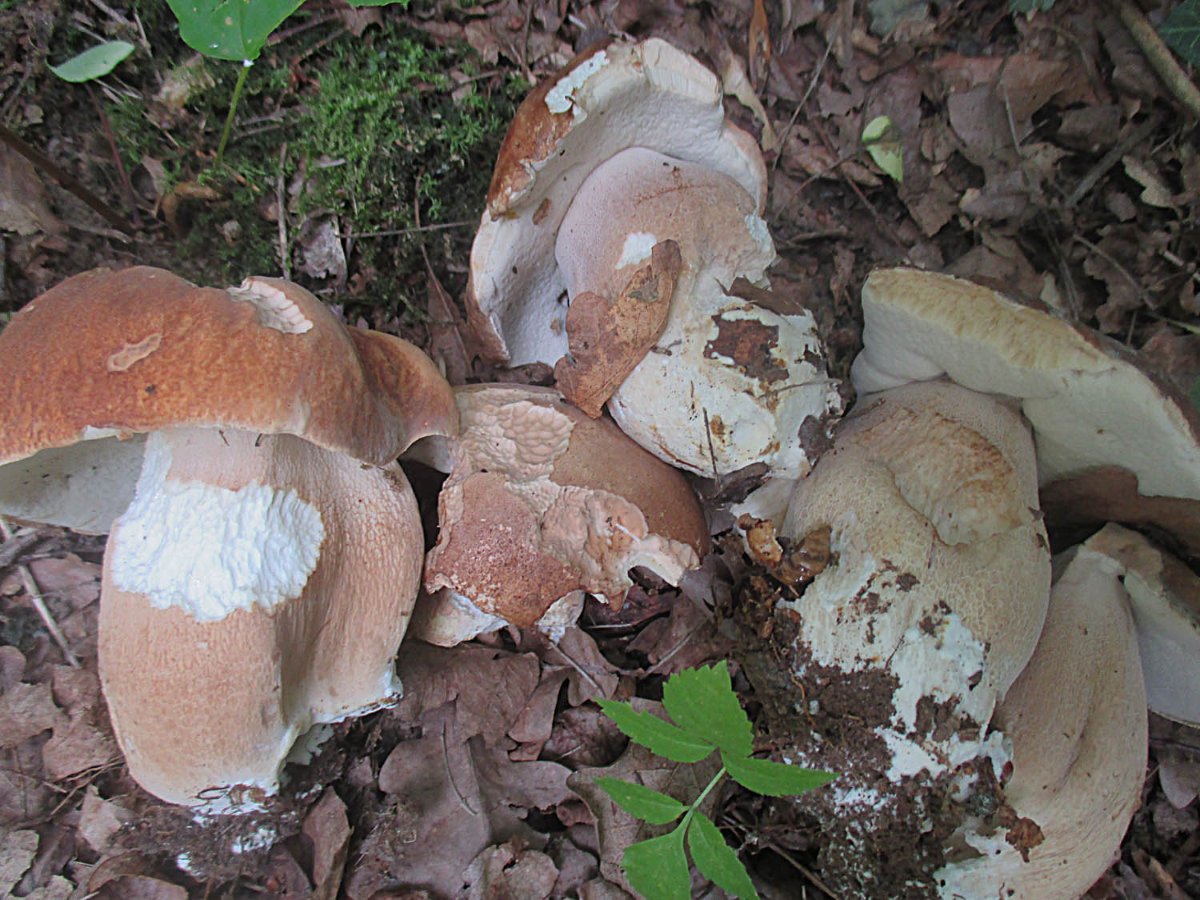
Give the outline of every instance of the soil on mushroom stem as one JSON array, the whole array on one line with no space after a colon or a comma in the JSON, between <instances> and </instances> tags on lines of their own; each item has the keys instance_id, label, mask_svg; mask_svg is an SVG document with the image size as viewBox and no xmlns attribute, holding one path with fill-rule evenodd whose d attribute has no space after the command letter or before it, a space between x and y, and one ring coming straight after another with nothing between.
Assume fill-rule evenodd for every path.
<instances>
[{"instance_id":1,"label":"soil on mushroom stem","mask_svg":"<svg viewBox=\"0 0 1200 900\"><path fill-rule=\"evenodd\" d=\"M891 698L899 682L891 673L870 669L852 673L816 663L800 636L798 613L777 604L796 595L762 569L752 567L734 592L730 614L737 627L736 654L753 689L753 698L760 704L773 756L848 775L830 789L787 799L757 801L758 828L762 834L786 834L837 897L892 897L913 900L938 896L933 874L946 860L946 843L967 815L1000 823L1012 816L989 759L981 759L932 779L906 777L896 786L885 776L894 759L880 732L894 714ZM916 731L943 740L952 732L978 734L978 725L949 715L945 707L925 698L918 708ZM953 798L961 791L954 781L965 771L976 775L965 802Z\"/></svg>"}]
</instances>

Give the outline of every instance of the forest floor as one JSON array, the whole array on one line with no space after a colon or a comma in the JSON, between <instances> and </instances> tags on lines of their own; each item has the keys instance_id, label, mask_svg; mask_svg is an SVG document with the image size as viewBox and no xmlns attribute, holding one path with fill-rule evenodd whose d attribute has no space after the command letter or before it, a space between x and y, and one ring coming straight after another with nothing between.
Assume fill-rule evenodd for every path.
<instances>
[{"instance_id":1,"label":"forest floor","mask_svg":"<svg viewBox=\"0 0 1200 900\"><path fill-rule=\"evenodd\" d=\"M0 317L67 277L97 266L161 265L204 285L236 284L248 274L288 275L334 305L348 321L399 334L428 349L465 287L468 253L501 137L522 95L599 37L663 37L699 58L725 80L729 115L761 140L771 176L767 218L780 256L770 278L816 314L834 374L844 377L862 341L858 290L873 267L907 263L1002 285L1142 353L1185 394L1200 384L1200 166L1195 119L1110 4L1066 0L1029 16L989 1L753 2L503 0L473 4L444 0L353 11L337 0L311 0L276 32L250 73L222 168L212 163L239 66L200 58L182 44L165 2L0 0L0 123L93 196L104 216L64 188L64 179L0 142ZM600 697L660 697L663 680L681 669L728 657L734 648L714 613L730 567L711 564L707 597L685 597L658 584L638 587L617 615L594 604L558 644L516 628L450 650L406 642L398 665L408 693L398 707L337 726L309 767L294 767L286 793L264 813L205 825L141 792L121 763L96 677L96 625L102 540L53 529L18 529L0 548L0 890L35 898L313 897L318 898L623 897L617 863L636 830L598 814L594 778L660 765L629 748L593 701ZM1088 896L1098 899L1200 896L1200 736L1154 720L1143 800L1118 859ZM717 798L713 815L748 865L764 898L827 897L819 866L820 836L762 814L753 797L731 789ZM46 67L113 37L133 42L136 52L103 79L78 85L58 80ZM904 165L902 183L880 170L863 147L863 125L885 115ZM33 608L30 575L81 664L70 666ZM466 358L450 361L477 378L497 374ZM734 680L751 712L757 704L743 676ZM1141 12L1153 25L1167 10L1150 3Z\"/></svg>"}]
</instances>

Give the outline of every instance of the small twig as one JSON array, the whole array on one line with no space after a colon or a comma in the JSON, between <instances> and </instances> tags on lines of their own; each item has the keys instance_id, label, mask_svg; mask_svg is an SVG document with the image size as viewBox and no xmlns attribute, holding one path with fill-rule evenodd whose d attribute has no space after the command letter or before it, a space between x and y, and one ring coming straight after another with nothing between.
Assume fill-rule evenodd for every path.
<instances>
[{"instance_id":1,"label":"small twig","mask_svg":"<svg viewBox=\"0 0 1200 900\"><path fill-rule=\"evenodd\" d=\"M1161 120L1158 116L1152 116L1129 133L1108 151L1084 176L1064 202L1068 208L1075 206L1092 190L1102 177L1126 155L1135 146L1145 141L1158 126Z\"/></svg>"},{"instance_id":2,"label":"small twig","mask_svg":"<svg viewBox=\"0 0 1200 900\"><path fill-rule=\"evenodd\" d=\"M285 280L291 280L290 267L290 255L288 249L286 187L284 175L288 144L284 142L280 148L279 166L276 179L276 193L279 247L281 270L282 275Z\"/></svg>"},{"instance_id":3,"label":"small twig","mask_svg":"<svg viewBox=\"0 0 1200 900\"><path fill-rule=\"evenodd\" d=\"M450 762L446 734L447 724L443 720L441 732L441 741L447 778L450 785L464 809L474 816L479 816L479 811L473 808L456 784L453 771ZM465 748L470 762L474 765L473 757L471 755L469 744L465 744Z\"/></svg>"},{"instance_id":4,"label":"small twig","mask_svg":"<svg viewBox=\"0 0 1200 900\"><path fill-rule=\"evenodd\" d=\"M464 220L454 222L426 225L419 225L400 229L382 230L366 232L350 232L347 236L355 238L366 238L400 236L416 233L436 231L476 226L477 222Z\"/></svg>"},{"instance_id":5,"label":"small twig","mask_svg":"<svg viewBox=\"0 0 1200 900\"><path fill-rule=\"evenodd\" d=\"M825 65L832 51L832 41L826 41L825 50L815 69L804 94L800 100L786 126L779 135L779 144L780 150L772 164L772 171L778 166L783 154L783 149L786 139L816 86Z\"/></svg>"},{"instance_id":6,"label":"small twig","mask_svg":"<svg viewBox=\"0 0 1200 900\"><path fill-rule=\"evenodd\" d=\"M26 593L51 636L59 646L68 665L75 668L80 666L79 660L71 650L66 639L45 602L30 569L21 563L15 566L21 579ZM0 515L0 533L6 543L14 538L6 518Z\"/></svg>"},{"instance_id":7,"label":"small twig","mask_svg":"<svg viewBox=\"0 0 1200 900\"><path fill-rule=\"evenodd\" d=\"M23 555L42 540L42 535L35 531L29 531L12 537L0 545L0 571L9 568Z\"/></svg>"},{"instance_id":8,"label":"small twig","mask_svg":"<svg viewBox=\"0 0 1200 900\"><path fill-rule=\"evenodd\" d=\"M1114 0L1117 12L1122 22L1172 95L1196 118L1200 120L1200 91L1177 61L1171 51L1142 13L1131 0Z\"/></svg>"},{"instance_id":9,"label":"small twig","mask_svg":"<svg viewBox=\"0 0 1200 900\"><path fill-rule=\"evenodd\" d=\"M590 684L599 695L603 697L607 694L592 675L588 672L568 654L566 653L558 643L552 643L552 646L582 678Z\"/></svg>"},{"instance_id":10,"label":"small twig","mask_svg":"<svg viewBox=\"0 0 1200 900\"><path fill-rule=\"evenodd\" d=\"M53 179L66 190L83 202L115 228L127 236L133 233L132 227L84 185L42 153L28 144L2 124L0 124L0 141L23 156Z\"/></svg>"}]
</instances>

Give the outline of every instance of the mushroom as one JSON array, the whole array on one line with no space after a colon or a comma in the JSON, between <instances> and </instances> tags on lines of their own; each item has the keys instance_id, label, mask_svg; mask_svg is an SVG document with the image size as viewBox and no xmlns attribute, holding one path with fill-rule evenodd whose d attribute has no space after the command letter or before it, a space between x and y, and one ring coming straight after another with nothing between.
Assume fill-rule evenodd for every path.
<instances>
[{"instance_id":1,"label":"mushroom","mask_svg":"<svg viewBox=\"0 0 1200 900\"><path fill-rule=\"evenodd\" d=\"M391 703L400 695L393 664L419 585L423 545L415 499L394 459L414 439L453 432L458 421L449 387L428 358L399 338L345 327L312 294L284 281L255 277L230 290L198 288L162 269L135 268L117 272L98 270L69 279L21 309L0 337L5 364L0 402L0 510L13 516L111 534L105 556L99 635L100 675L116 734L134 779L160 798L216 812L245 810L275 789L292 743L313 724L333 722Z\"/></svg>"},{"instance_id":2,"label":"mushroom","mask_svg":"<svg viewBox=\"0 0 1200 900\"><path fill-rule=\"evenodd\" d=\"M1088 539L1084 547L1110 559L1128 596L1137 630L1139 650L1149 709L1162 716L1200 728L1200 609L1200 578L1186 565L1137 532L1110 523Z\"/></svg>"},{"instance_id":3,"label":"mushroom","mask_svg":"<svg viewBox=\"0 0 1200 900\"><path fill-rule=\"evenodd\" d=\"M433 600L416 614L411 634L445 647L506 625L538 626L556 636L577 618L584 591L618 608L631 584L630 569L642 566L675 585L686 570L697 566L707 547L708 531L697 499L682 475L633 444L609 420L589 418L550 389L481 384L454 390L462 421L459 439L439 448L424 448L425 459L449 474L439 496L439 538L426 560L425 585Z\"/></svg>"},{"instance_id":4,"label":"mushroom","mask_svg":"<svg viewBox=\"0 0 1200 900\"><path fill-rule=\"evenodd\" d=\"M1140 801L1147 756L1146 695L1138 659L1138 642L1117 565L1104 546L1110 536L1091 540L1055 559L1056 578L1043 631L1031 660L997 709L992 725L1012 743L1012 775L1003 788L1002 826L992 830L978 817L971 817L955 836L956 856L935 874L941 897L1077 898L1084 895L1109 866Z\"/></svg>"},{"instance_id":5,"label":"mushroom","mask_svg":"<svg viewBox=\"0 0 1200 900\"><path fill-rule=\"evenodd\" d=\"M925 770L930 776L953 770L980 754L1000 758L1003 749L978 740L979 730L1030 659L1042 628L1050 585L1050 555L1037 504L1034 452L1029 432L1019 415L1004 402L945 382L928 382L865 398L840 428L833 447L795 491L780 533L796 542L817 529L829 529L830 562L795 599L781 603L798 614L793 647L810 664L877 681L880 672L892 679L891 711L876 731L892 753L886 776L894 783ZM942 709L938 734L921 718L930 702Z\"/></svg>"},{"instance_id":6,"label":"mushroom","mask_svg":"<svg viewBox=\"0 0 1200 900\"><path fill-rule=\"evenodd\" d=\"M467 297L468 315L494 360L516 364L538 361L555 365L561 391L592 416L607 402L618 426L660 459L697 474L722 475L759 463L789 478L805 474L843 402L836 384L825 372L824 355L811 313L768 294L766 272L776 254L762 217L767 172L755 140L725 120L718 79L692 58L656 39L639 44L612 44L586 52L527 98L512 123L499 158L472 255Z\"/></svg>"},{"instance_id":7,"label":"mushroom","mask_svg":"<svg viewBox=\"0 0 1200 900\"><path fill-rule=\"evenodd\" d=\"M852 380L859 393L872 393L912 381L946 376L965 387L1015 398L1034 431L1043 504L1051 521L1092 522L1116 521L1155 528L1181 542L1190 555L1200 557L1200 429L1196 412L1148 373L1132 355L1105 344L1101 338L1042 311L1019 304L992 289L957 278L910 269L890 269L873 272L863 287L864 349L853 365Z\"/></svg>"}]
</instances>

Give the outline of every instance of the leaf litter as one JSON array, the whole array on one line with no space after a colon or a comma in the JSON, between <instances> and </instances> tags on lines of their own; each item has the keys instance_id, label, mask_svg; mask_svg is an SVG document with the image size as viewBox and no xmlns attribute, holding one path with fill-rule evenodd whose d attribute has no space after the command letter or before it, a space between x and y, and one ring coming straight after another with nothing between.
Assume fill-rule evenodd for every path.
<instances>
[{"instance_id":1,"label":"leaf litter","mask_svg":"<svg viewBox=\"0 0 1200 900\"><path fill-rule=\"evenodd\" d=\"M855 290L871 267L905 260L1007 285L1146 354L1185 392L1200 378L1198 278L1200 163L1194 128L1115 13L1080 0L1058 0L1049 12L1011 16L1002 4L855 4L528 3L502 0L469 6L438 1L376 12L385 21L404 21L439 45L470 44L483 66L538 81L603 34L662 35L699 56L725 79L729 113L769 144L771 224L781 258L771 276L815 314L840 376L861 344ZM618 616L594 604L556 647L536 632L512 630L449 651L406 643L399 664L407 695L397 708L335 727L309 767L294 767L287 794L261 816L205 826L141 793L120 764L94 673L99 543L49 530L43 544L21 551L83 668L72 671L43 630L8 559L0 576L0 894L174 899L190 896L403 897L626 897L619 860L625 846L645 835L594 787L596 777L628 778L673 793L678 768L627 742L599 711L598 699L629 699L653 709L670 674L731 655L734 637L715 615L747 568L739 549L720 543L682 592L640 582ZM196 181L199 168L168 172L159 156L146 154L144 214L170 226L133 249L102 234L61 190L0 149L0 166L21 176L0 180L4 305L12 309L67 275L95 265L154 260L168 234L187 235L196 211L228 203L227 196ZM1120 860L1088 896L1099 899L1200 894L1200 738L1172 723L1154 722L1151 737L1152 772ZM0 103L89 177L96 191L118 197L107 163L56 109L64 88L46 86L24 55L56 31L57 3L0 8ZM812 830L775 804L730 788L707 808L767 888L802 880L810 896L823 896ZM427 302L426 322L377 321L426 345L456 383L497 378L546 382L547 371L499 372L480 362L461 323L465 263L430 254L422 271L404 275ZM296 218L301 279L329 297L367 295L385 274L354 249L330 210ZM179 129L194 119L196 98L213 87L204 66L164 63L147 97L164 88L150 113ZM863 128L880 115L888 117L905 180L887 178L862 143ZM324 28L346 28L369 37L378 19L338 7ZM75 15L106 38L124 27L98 4ZM295 213L304 179L261 205ZM703 485L716 521L731 484ZM290 77L297 86L313 82L293 56ZM735 683L755 707L746 682L735 670ZM286 40L266 53L291 54ZM1171 6L1149 3L1152 19Z\"/></svg>"}]
</instances>

